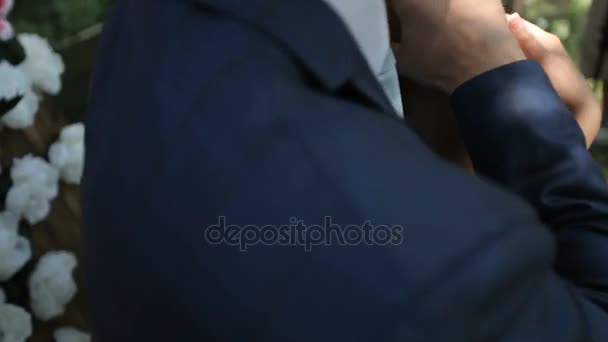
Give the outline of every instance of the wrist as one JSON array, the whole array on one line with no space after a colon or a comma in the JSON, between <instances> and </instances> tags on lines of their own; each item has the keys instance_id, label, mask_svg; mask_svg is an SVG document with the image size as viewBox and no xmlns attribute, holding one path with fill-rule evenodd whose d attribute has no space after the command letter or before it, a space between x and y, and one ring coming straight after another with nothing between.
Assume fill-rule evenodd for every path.
<instances>
[{"instance_id":1,"label":"wrist","mask_svg":"<svg viewBox=\"0 0 608 342\"><path fill-rule=\"evenodd\" d=\"M480 75L503 66L517 62L526 60L525 55L515 40L503 42L500 46L494 42L491 44L481 44L480 46L486 46L490 45L491 47L484 49L482 53L477 53L474 58L467 57L460 65L461 67L454 68L454 75L446 80L447 81L443 86L444 90L451 94L456 89L468 81Z\"/></svg>"}]
</instances>

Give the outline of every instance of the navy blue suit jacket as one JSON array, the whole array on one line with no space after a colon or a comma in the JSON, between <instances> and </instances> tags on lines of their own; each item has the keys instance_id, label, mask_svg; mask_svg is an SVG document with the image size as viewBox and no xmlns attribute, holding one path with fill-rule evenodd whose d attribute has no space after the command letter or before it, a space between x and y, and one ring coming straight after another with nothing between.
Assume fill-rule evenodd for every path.
<instances>
[{"instance_id":1,"label":"navy blue suit jacket","mask_svg":"<svg viewBox=\"0 0 608 342\"><path fill-rule=\"evenodd\" d=\"M519 62L487 72L464 84L453 95L453 106L479 176L472 176L436 158L407 124L397 118L343 24L321 0L117 0L108 19L92 87L86 139L86 164L83 187L85 264L96 339L102 342L163 341L517 341L608 341L608 186L586 149L583 134L537 63ZM245 252L227 242L219 243L207 230L221 219L232 227L286 225L293 217L308 225L323 224L327 216L335 226L370 224L403 227L402 239L388 245L330 243L307 250L299 245L272 244L251 246Z\"/></svg>"}]
</instances>

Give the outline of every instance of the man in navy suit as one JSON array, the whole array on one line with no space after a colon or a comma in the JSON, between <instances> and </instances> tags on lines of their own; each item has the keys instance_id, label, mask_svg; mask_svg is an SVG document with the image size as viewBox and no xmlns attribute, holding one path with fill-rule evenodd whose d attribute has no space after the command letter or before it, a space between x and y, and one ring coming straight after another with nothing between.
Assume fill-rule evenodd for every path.
<instances>
[{"instance_id":1,"label":"man in navy suit","mask_svg":"<svg viewBox=\"0 0 608 342\"><path fill-rule=\"evenodd\" d=\"M499 1L450 0L432 1L394 0L395 12L400 17L402 45L398 54L403 74L450 92L454 111L479 178L439 160L404 121L399 119L346 26L329 6L319 0L130 0L115 2L106 27L93 85L87 122L86 163L83 190L85 264L96 341L522 341L608 341L608 190L600 170L588 154L584 135L539 64L527 60L509 31ZM353 244L355 227L369 226L392 236L388 244L382 233ZM329 244L318 236L330 231L335 234Z\"/></svg>"}]
</instances>

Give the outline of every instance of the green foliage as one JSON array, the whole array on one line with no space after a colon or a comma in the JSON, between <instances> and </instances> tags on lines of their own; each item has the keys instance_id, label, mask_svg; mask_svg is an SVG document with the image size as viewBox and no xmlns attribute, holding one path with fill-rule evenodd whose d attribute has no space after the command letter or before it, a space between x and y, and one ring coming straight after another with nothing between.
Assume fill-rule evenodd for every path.
<instances>
[{"instance_id":1,"label":"green foliage","mask_svg":"<svg viewBox=\"0 0 608 342\"><path fill-rule=\"evenodd\" d=\"M588 10L592 0L529 0L524 3L522 11L525 17L542 27L551 31L562 38L565 45L574 59L578 59L582 36L584 32L584 27Z\"/></svg>"},{"instance_id":2,"label":"green foliage","mask_svg":"<svg viewBox=\"0 0 608 342\"><path fill-rule=\"evenodd\" d=\"M596 161L599 163L608 179L608 152L607 148L603 147L595 147L591 149L591 152Z\"/></svg>"},{"instance_id":3,"label":"green foliage","mask_svg":"<svg viewBox=\"0 0 608 342\"><path fill-rule=\"evenodd\" d=\"M15 0L15 7L11 16L11 20L14 24L18 32L34 32L46 37L55 45L59 44L64 40L84 29L100 21L105 13L109 0Z\"/></svg>"}]
</instances>

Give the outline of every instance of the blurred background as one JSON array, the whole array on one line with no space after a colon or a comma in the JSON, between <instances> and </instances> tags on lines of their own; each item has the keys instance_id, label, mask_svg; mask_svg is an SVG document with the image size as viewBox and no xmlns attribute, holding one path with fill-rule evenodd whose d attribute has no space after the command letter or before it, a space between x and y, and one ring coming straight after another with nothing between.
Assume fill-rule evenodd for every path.
<instances>
[{"instance_id":1,"label":"blurred background","mask_svg":"<svg viewBox=\"0 0 608 342\"><path fill-rule=\"evenodd\" d=\"M62 129L67 125L82 121L86 106L88 84L102 26L101 22L108 8L110 0L16 0L10 19L17 33L25 32L37 34L47 39L51 46L62 58L65 68L62 77L61 91L53 96L45 96L41 102L39 112L31 126L21 130L4 130L0 136L0 161L4 169L10 168L14 160L29 153L45 157L50 147L62 134ZM79 260L80 214L78 185L65 182L59 184L59 194L52 203L50 212L44 221L20 226L19 232L32 243L32 260L9 280L0 284L7 294L8 301L25 308L30 307L30 296L26 284L39 258L50 251L57 250L71 251ZM584 27L591 0L505 0L505 5L540 26L557 34L562 39L575 61L580 58L581 41L584 37ZM67 326L76 328L86 332L90 330L85 293L81 270L77 268L74 275L79 292L69 301L64 314L45 320L34 317L32 341L51 341L53 333L56 329ZM594 156L608 173L608 147L597 146L592 149ZM11 185L10 172L3 172L0 178L0 191L8 192ZM592 82L599 98L602 93L601 84Z\"/></svg>"}]
</instances>

